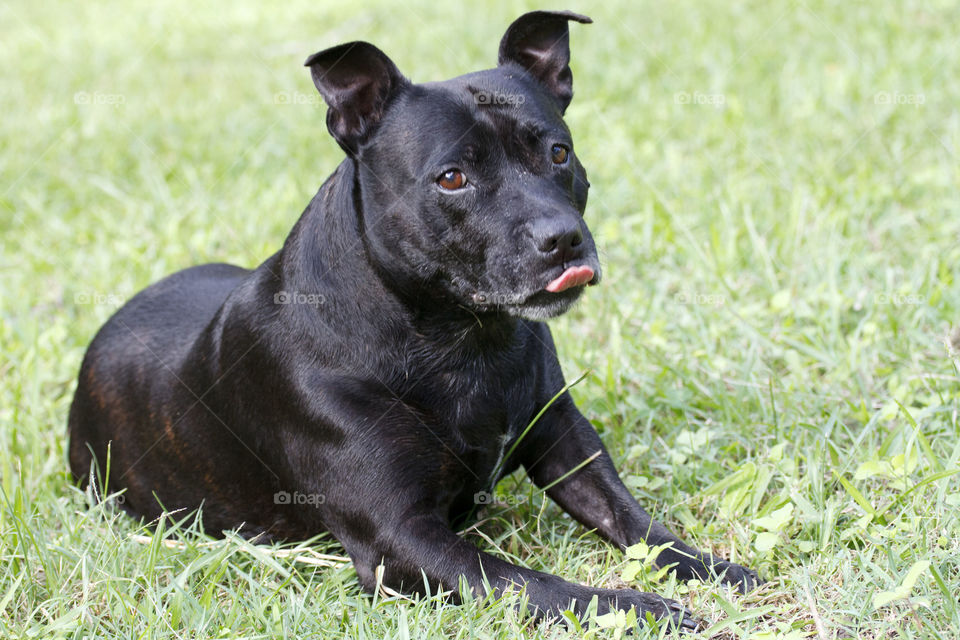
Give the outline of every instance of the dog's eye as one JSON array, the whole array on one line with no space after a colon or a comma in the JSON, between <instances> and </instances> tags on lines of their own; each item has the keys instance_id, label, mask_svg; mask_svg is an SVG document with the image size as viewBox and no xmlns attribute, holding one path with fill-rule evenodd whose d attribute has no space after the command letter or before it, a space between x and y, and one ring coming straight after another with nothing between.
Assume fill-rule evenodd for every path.
<instances>
[{"instance_id":1,"label":"dog's eye","mask_svg":"<svg viewBox=\"0 0 960 640\"><path fill-rule=\"evenodd\" d=\"M568 148L560 144L554 144L551 149L551 155L552 161L556 164L564 164L568 158Z\"/></svg>"},{"instance_id":2,"label":"dog's eye","mask_svg":"<svg viewBox=\"0 0 960 640\"><path fill-rule=\"evenodd\" d=\"M445 172L438 178L437 183L440 187L446 190L456 190L461 188L466 185L467 181L466 176L460 170L452 169Z\"/></svg>"}]
</instances>

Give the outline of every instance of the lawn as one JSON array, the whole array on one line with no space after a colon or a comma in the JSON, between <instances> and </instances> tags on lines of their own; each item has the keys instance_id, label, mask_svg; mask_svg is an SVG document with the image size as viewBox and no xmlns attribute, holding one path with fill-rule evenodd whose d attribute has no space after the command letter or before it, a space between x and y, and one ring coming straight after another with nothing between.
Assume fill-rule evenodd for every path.
<instances>
[{"instance_id":1,"label":"lawn","mask_svg":"<svg viewBox=\"0 0 960 640\"><path fill-rule=\"evenodd\" d=\"M632 586L684 600L719 638L957 638L960 634L960 113L960 13L951 2L797 2L572 3L596 22L570 28L576 95L566 117L592 185L587 215L600 249L606 277L573 312L551 323L568 379L590 372L572 391L643 505L690 540L759 570L770 583L745 597L714 583L684 583L654 570L639 548L629 556L575 524L518 473L500 484L501 500L464 536L514 562L596 586ZM217 260L253 267L274 252L342 153L325 131L324 108L301 62L318 49L356 38L375 42L415 81L437 80L492 65L505 26L534 4L437 5L419 0L367 3L46 2L0 4L0 565L0 636L23 638L517 638L583 636L559 624L536 625L516 613L517 599L452 605L362 593L340 546L325 537L300 546L255 547L233 536L219 542L199 535L179 513L151 528L116 511L118 497L96 505L70 483L65 452L66 417L83 351L98 328L124 300L171 271ZM616 637L624 621L604 620L597 637ZM671 637L672 631L646 628L635 637Z\"/></svg>"}]
</instances>

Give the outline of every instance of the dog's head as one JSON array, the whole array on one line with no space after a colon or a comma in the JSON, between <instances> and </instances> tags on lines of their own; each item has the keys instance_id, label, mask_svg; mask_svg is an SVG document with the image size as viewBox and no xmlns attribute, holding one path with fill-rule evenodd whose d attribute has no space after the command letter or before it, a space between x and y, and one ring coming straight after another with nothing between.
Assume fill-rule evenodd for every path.
<instances>
[{"instance_id":1,"label":"dog's head","mask_svg":"<svg viewBox=\"0 0 960 640\"><path fill-rule=\"evenodd\" d=\"M533 319L552 317L567 310L587 285L599 282L600 268L595 245L583 217L589 184L562 117L573 95L569 56L568 21L590 23L590 19L573 13L537 11L523 15L510 26L500 42L498 67L439 82L412 84L383 52L366 42L353 42L322 51L307 59L316 86L328 105L327 122L330 133L356 162L360 214L366 241L378 269L417 297L446 299L475 312L504 312Z\"/></svg>"}]
</instances>

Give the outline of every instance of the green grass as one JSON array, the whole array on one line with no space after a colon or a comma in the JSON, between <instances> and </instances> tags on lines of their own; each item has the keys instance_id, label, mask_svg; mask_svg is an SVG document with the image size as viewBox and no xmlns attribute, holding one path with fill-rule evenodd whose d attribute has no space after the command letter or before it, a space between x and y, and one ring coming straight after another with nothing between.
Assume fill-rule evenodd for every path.
<instances>
[{"instance_id":1,"label":"green grass","mask_svg":"<svg viewBox=\"0 0 960 640\"><path fill-rule=\"evenodd\" d=\"M597 586L632 585L686 600L721 638L956 638L960 633L960 368L960 128L956 7L951 4L800 2L572 4L596 23L571 27L576 96L567 118L593 186L588 212L607 276L578 309L552 324L568 377L593 372L573 390L641 502L692 541L759 569L771 584L745 598L715 584L683 584L645 568L575 524L520 477L507 478L500 489L529 498L515 507L489 510L467 537L513 561ZM54 638L290 637L459 638L566 637L564 626L537 626L514 613L515 599L455 606L362 594L348 562L309 564L315 553L343 555L327 538L298 551L253 547L235 538L212 543L172 517L155 533L106 505L93 506L68 480L65 450L66 415L83 349L119 302L171 271L213 260L255 265L276 250L315 190L342 157L324 128L324 110L301 63L312 51L351 39L373 40L414 80L441 79L493 64L501 32L522 10L507 1L474 8L414 1L346 8L315 2L248 5L13 2L0 6L0 297L0 636Z\"/></svg>"}]
</instances>

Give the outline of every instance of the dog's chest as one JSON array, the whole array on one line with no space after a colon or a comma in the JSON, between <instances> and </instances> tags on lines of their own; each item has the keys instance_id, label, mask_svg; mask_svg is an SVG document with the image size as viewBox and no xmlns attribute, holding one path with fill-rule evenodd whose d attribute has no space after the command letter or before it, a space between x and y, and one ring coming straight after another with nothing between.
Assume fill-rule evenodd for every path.
<instances>
[{"instance_id":1,"label":"dog's chest","mask_svg":"<svg viewBox=\"0 0 960 640\"><path fill-rule=\"evenodd\" d=\"M528 422L534 408L533 391L523 384L519 376L479 377L470 371L450 371L437 376L433 393L435 403L432 408L433 417L446 437L444 438L452 453L460 457L472 476L482 485L489 486L503 470L509 450Z\"/></svg>"}]
</instances>

